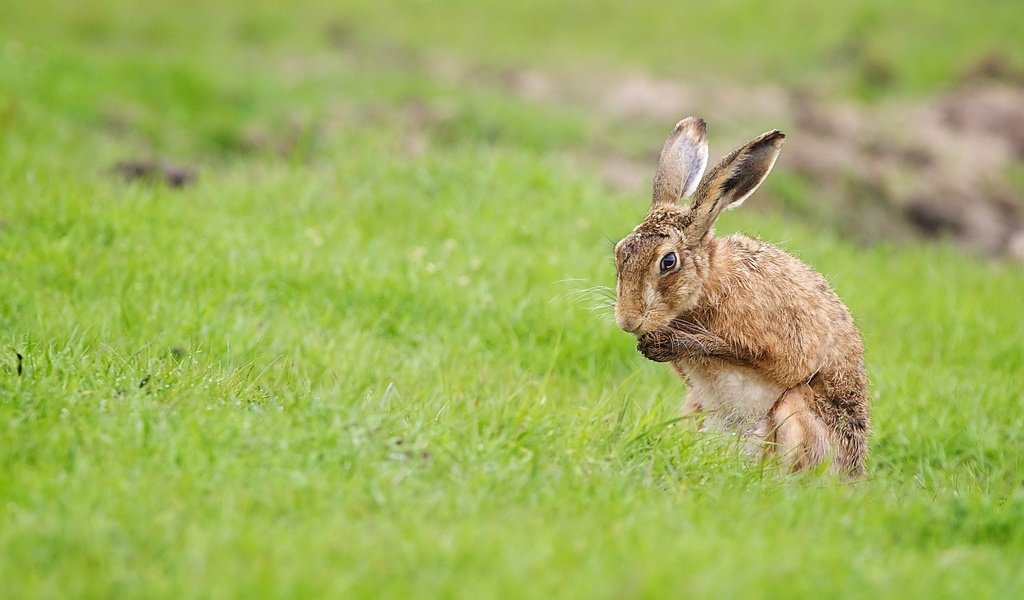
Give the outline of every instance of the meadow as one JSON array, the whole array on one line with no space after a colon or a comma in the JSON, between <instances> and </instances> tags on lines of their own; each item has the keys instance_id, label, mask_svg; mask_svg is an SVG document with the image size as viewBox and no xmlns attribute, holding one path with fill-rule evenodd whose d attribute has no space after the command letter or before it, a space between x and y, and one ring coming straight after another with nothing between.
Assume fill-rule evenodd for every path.
<instances>
[{"instance_id":1,"label":"meadow","mask_svg":"<svg viewBox=\"0 0 1024 600\"><path fill-rule=\"evenodd\" d=\"M579 151L616 145L654 156L671 125L609 123L586 111L511 96L493 82L510 63L548 69L641 69L673 77L778 79L789 85L828 80L833 94L862 98L923 95L944 87L963 66L996 46L1020 58L1024 42L1011 31L1016 2L987 2L963 17L952 2L864 3L845 8L786 1L775 15L736 1L703 6L671 28L670 3L652 0L640 7L584 3L296 3L189 2L132 8L114 1L84 3L4 2L0 12L0 597L664 598L669 597L1020 597L1024 592L1024 272L1018 264L978 257L945 242L856 244L823 224L755 207L758 195L723 218L719 232L743 231L778 243L822 271L850 306L864 334L872 389L874 430L867 478L851 485L812 473L795 477L741 459L730 440L697 434L677 417L684 386L662 365L646 362L616 326L596 287L614 285L612 245L647 212L649 188L611 188ZM864 93L863 64L840 68L816 59L847 39L852 28L866 40L868 63L884 57L894 77L885 89ZM486 74L476 82L445 80L417 59L432 52ZM783 161L759 196L814 195L785 173ZM670 44L681 33L696 50L689 64L670 63Z\"/></svg>"}]
</instances>

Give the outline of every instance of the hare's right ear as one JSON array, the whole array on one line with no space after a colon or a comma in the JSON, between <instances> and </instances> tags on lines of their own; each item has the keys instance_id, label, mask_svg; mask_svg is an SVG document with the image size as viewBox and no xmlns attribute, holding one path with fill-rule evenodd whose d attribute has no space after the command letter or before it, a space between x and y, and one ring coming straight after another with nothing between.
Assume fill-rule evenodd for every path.
<instances>
[{"instance_id":1,"label":"hare's right ear","mask_svg":"<svg viewBox=\"0 0 1024 600\"><path fill-rule=\"evenodd\" d=\"M659 164L653 185L653 206L676 204L682 198L690 196L695 191L707 165L708 157L708 148L705 123L701 118L689 117L678 122L666 141L661 152Z\"/></svg>"}]
</instances>

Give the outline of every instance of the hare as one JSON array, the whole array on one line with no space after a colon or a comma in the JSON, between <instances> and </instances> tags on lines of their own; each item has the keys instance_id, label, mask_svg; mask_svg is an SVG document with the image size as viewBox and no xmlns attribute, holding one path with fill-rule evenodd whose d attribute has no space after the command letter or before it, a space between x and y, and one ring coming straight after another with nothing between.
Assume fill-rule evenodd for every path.
<instances>
[{"instance_id":1,"label":"hare","mask_svg":"<svg viewBox=\"0 0 1024 600\"><path fill-rule=\"evenodd\" d=\"M638 350L650 360L669 363L688 385L682 411L702 414L702 427L740 434L769 454L777 454L788 469L794 471L826 464L829 470L855 479L864 472L870 423L868 391L861 336L849 311L824 278L801 261L772 245L740 234L716 239L711 228L722 210L738 206L758 188L774 165L786 135L776 130L767 132L728 154L705 175L708 153L705 121L691 117L679 122L664 144L653 186L653 204L645 219L614 247L617 273L615 317L619 328L638 337ZM688 205L679 200L693 196Z\"/></svg>"}]
</instances>

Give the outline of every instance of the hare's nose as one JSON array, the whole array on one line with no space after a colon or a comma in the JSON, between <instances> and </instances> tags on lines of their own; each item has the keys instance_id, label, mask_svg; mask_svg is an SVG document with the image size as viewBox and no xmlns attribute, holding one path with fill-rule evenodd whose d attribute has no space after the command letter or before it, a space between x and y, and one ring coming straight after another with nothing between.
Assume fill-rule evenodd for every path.
<instances>
[{"instance_id":1,"label":"hare's nose","mask_svg":"<svg viewBox=\"0 0 1024 600\"><path fill-rule=\"evenodd\" d=\"M637 333L642 327L644 321L643 317L639 318L633 317L633 318L622 316L617 316L616 320L619 327L625 332L633 334Z\"/></svg>"}]
</instances>

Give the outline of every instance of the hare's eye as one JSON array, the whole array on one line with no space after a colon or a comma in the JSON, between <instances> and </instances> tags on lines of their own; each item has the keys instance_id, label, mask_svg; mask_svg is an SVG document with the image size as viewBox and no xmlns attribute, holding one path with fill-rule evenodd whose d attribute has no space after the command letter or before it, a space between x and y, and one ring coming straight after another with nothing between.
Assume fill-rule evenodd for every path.
<instances>
[{"instance_id":1,"label":"hare's eye","mask_svg":"<svg viewBox=\"0 0 1024 600\"><path fill-rule=\"evenodd\" d=\"M669 252L661 258L660 265L660 270L662 274L666 273L671 270L676 266L677 262L677 258L675 252Z\"/></svg>"}]
</instances>

